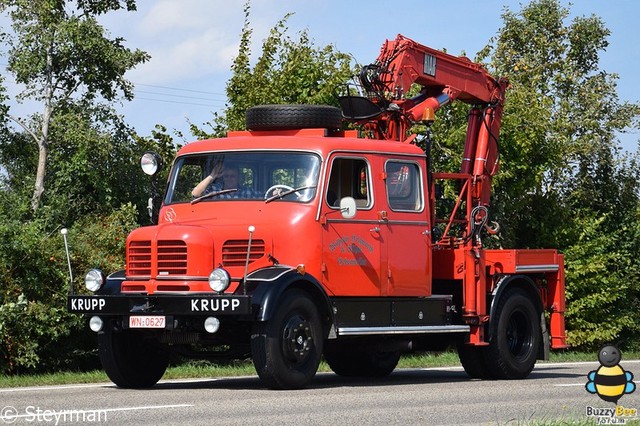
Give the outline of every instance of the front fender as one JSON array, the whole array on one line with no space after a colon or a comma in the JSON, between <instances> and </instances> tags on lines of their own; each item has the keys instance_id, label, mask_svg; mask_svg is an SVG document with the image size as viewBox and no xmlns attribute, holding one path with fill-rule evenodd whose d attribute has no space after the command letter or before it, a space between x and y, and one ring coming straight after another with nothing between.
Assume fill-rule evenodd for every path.
<instances>
[{"instance_id":1,"label":"front fender","mask_svg":"<svg viewBox=\"0 0 640 426\"><path fill-rule=\"evenodd\" d=\"M532 299L537 310L540 315L540 325L542 337L544 343L541 347L538 355L538 359L548 360L549 356L549 336L544 313L544 308L539 291L534 282L531 278L525 275L505 275L500 278L494 291L490 309L490 319L495 318L496 311L499 301L510 288L519 288L524 290ZM489 327L488 340L492 341L492 327Z\"/></svg>"},{"instance_id":2,"label":"front fender","mask_svg":"<svg viewBox=\"0 0 640 426\"><path fill-rule=\"evenodd\" d=\"M122 282L126 279L125 274L125 270L120 270L110 274L106 279L104 286L95 294L100 295L116 295L121 293L121 286Z\"/></svg>"},{"instance_id":3,"label":"front fender","mask_svg":"<svg viewBox=\"0 0 640 426\"><path fill-rule=\"evenodd\" d=\"M544 310L538 289L533 281L530 277L523 275L506 275L501 277L498 281L496 288L493 293L493 298L491 302L490 313L490 318L494 317L497 306L500 299L506 292L509 289L516 287L523 289L531 296L535 306L539 312L544 312Z\"/></svg>"},{"instance_id":4,"label":"front fender","mask_svg":"<svg viewBox=\"0 0 640 426\"><path fill-rule=\"evenodd\" d=\"M264 321L269 320L277 309L279 299L285 291L291 288L297 288L307 292L316 305L326 325L333 324L333 310L329 299L322 286L316 278L309 274L302 274L292 267L278 265L258 270L247 275L246 282L246 293L251 296L252 303L257 321Z\"/></svg>"}]
</instances>

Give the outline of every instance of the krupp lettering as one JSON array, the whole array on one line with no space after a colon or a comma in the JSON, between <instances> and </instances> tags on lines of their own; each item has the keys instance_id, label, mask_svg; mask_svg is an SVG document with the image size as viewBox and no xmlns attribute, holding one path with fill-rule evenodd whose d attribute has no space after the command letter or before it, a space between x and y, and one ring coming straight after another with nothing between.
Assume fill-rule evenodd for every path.
<instances>
[{"instance_id":1,"label":"krupp lettering","mask_svg":"<svg viewBox=\"0 0 640 426\"><path fill-rule=\"evenodd\" d=\"M71 299L71 310L74 311L97 311L95 310L101 311L106 304L106 300L99 298L94 298L90 299Z\"/></svg>"},{"instance_id":2,"label":"krupp lettering","mask_svg":"<svg viewBox=\"0 0 640 426\"><path fill-rule=\"evenodd\" d=\"M240 300L236 299L214 298L210 299L197 299L191 300L191 312L213 312L234 311L238 308L240 304Z\"/></svg>"}]
</instances>

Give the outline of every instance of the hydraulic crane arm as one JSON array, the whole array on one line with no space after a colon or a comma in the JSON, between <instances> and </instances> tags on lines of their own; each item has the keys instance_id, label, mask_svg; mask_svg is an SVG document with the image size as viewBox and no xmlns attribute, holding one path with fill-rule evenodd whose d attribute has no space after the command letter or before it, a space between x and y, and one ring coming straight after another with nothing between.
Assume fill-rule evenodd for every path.
<instances>
[{"instance_id":1,"label":"hydraulic crane arm","mask_svg":"<svg viewBox=\"0 0 640 426\"><path fill-rule=\"evenodd\" d=\"M367 135L371 138L402 141L412 140L408 134L411 127L418 122L432 123L437 110L453 100L458 100L472 105L469 115L461 172L473 175L475 199L482 205L488 205L490 184L483 185L481 181L490 179L497 171L498 141L505 90L508 84L507 79L495 79L481 65L463 57L458 57L426 47L399 34L395 40L385 42L378 57L374 63L363 68L359 76L360 96L347 95L340 98L344 117L364 126ZM419 86L419 94L411 98L405 97L415 84Z\"/></svg>"}]
</instances>

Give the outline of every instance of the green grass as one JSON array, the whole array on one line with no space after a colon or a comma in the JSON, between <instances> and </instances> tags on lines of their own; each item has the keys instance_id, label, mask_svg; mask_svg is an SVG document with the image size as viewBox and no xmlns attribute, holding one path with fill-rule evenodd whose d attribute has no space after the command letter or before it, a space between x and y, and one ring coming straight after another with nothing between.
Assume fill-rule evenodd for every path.
<instances>
[{"instance_id":1,"label":"green grass","mask_svg":"<svg viewBox=\"0 0 640 426\"><path fill-rule=\"evenodd\" d=\"M245 376L255 375L255 371L250 360L218 364L194 361L170 367L162 379L178 379ZM110 382L102 370L83 372L75 372L69 371L46 374L6 376L0 376L0 388L13 387L38 386ZM408 354L401 358L398 368L422 368L452 366L460 365L456 352L445 352L443 353L428 353ZM550 362L565 362L586 361L597 362L596 353L565 352L563 353L551 353ZM640 352L625 352L623 360L628 359L640 359ZM331 371L326 363L322 362L319 369L322 373Z\"/></svg>"},{"instance_id":2,"label":"green grass","mask_svg":"<svg viewBox=\"0 0 640 426\"><path fill-rule=\"evenodd\" d=\"M595 420L596 419L585 418L581 419L567 419L545 420L534 420L529 422L515 423L518 424L525 424L529 426L592 426L597 424ZM627 418L625 424L625 425L636 426L640 425L640 420L633 418Z\"/></svg>"}]
</instances>

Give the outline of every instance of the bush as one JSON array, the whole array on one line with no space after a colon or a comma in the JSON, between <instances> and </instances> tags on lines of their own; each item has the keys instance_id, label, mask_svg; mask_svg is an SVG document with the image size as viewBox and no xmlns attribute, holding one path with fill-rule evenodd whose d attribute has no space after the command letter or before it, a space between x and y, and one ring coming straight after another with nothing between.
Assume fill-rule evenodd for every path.
<instances>
[{"instance_id":1,"label":"bush","mask_svg":"<svg viewBox=\"0 0 640 426\"><path fill-rule=\"evenodd\" d=\"M569 342L572 346L585 350L595 350L603 344L614 342L620 347L634 349L640 344L639 297L639 274L637 254L638 246L637 240L629 237L635 234L623 223L616 232L606 232L601 228L606 217L598 219L582 220L584 225L576 243L566 250L567 272L567 323ZM639 225L635 223L630 225L637 236Z\"/></svg>"},{"instance_id":2,"label":"bush","mask_svg":"<svg viewBox=\"0 0 640 426\"><path fill-rule=\"evenodd\" d=\"M59 233L59 228L48 230L43 222L36 220L26 223L8 220L0 226L0 286L3 290L0 296L0 373L13 374L24 372L43 372L80 365L96 364L94 335L88 331L84 317L67 313L66 304L69 284L68 267L62 238ZM68 233L75 289L85 288L82 284L84 271L97 266L107 272L124 268L124 246L127 234L136 226L137 210L129 203L107 216L88 216L77 223L70 229Z\"/></svg>"}]
</instances>

